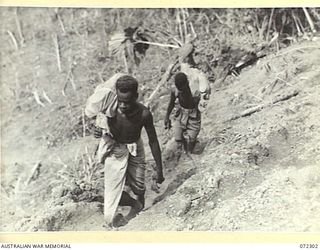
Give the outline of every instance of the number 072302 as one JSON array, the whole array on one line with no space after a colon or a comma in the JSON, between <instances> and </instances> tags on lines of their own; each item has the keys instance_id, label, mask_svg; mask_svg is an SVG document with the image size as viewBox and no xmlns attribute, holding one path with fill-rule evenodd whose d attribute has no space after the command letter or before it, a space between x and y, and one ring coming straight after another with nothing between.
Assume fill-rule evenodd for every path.
<instances>
[{"instance_id":1,"label":"number 072302","mask_svg":"<svg viewBox=\"0 0 320 250\"><path fill-rule=\"evenodd\" d=\"M319 245L317 244L300 244L300 248L305 249L318 249L319 247Z\"/></svg>"}]
</instances>

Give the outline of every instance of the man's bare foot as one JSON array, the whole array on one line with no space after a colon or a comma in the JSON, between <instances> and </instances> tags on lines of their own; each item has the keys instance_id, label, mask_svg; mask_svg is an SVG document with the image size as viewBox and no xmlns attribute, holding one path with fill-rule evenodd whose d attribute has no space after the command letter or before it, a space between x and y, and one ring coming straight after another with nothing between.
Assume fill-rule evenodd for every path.
<instances>
[{"instance_id":1,"label":"man's bare foot","mask_svg":"<svg viewBox=\"0 0 320 250\"><path fill-rule=\"evenodd\" d=\"M126 225L128 222L124 216L120 213L117 213L114 217L112 222L111 223L107 223L104 225L102 226L108 229L110 229L120 227Z\"/></svg>"},{"instance_id":2,"label":"man's bare foot","mask_svg":"<svg viewBox=\"0 0 320 250\"><path fill-rule=\"evenodd\" d=\"M118 213L114 218L112 223L114 227L120 227L126 225L128 222L126 218L120 213Z\"/></svg>"},{"instance_id":3,"label":"man's bare foot","mask_svg":"<svg viewBox=\"0 0 320 250\"><path fill-rule=\"evenodd\" d=\"M111 230L113 227L112 223L108 223L106 222L101 226L109 230Z\"/></svg>"}]
</instances>

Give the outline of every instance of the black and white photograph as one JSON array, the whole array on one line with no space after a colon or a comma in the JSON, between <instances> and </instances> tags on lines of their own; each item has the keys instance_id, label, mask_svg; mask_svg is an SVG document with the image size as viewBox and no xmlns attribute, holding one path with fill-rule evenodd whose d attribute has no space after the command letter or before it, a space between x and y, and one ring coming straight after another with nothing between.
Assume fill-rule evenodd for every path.
<instances>
[{"instance_id":1,"label":"black and white photograph","mask_svg":"<svg viewBox=\"0 0 320 250\"><path fill-rule=\"evenodd\" d=\"M107 231L273 232L320 232L320 7L274 8L110 8L1 6L0 10L1 156L1 185L0 232Z\"/></svg>"}]
</instances>

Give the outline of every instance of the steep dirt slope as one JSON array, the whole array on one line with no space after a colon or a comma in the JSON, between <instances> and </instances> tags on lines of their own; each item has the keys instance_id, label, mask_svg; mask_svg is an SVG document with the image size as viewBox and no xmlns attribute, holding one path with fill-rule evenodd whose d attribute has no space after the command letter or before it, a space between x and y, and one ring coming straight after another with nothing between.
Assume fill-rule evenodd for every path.
<instances>
[{"instance_id":1,"label":"steep dirt slope","mask_svg":"<svg viewBox=\"0 0 320 250\"><path fill-rule=\"evenodd\" d=\"M246 70L238 79L228 79L224 86L216 86L209 109L203 123L202 140L207 139L207 145L204 152L199 156L192 156L197 164L193 167L195 173L178 188L177 192L130 222L125 230L239 230L306 231L318 231L320 227L320 191L319 187L320 147L319 121L320 107L318 102L320 94L320 75L319 66L320 50L312 48L320 43L304 43L280 52L280 56L271 55L260 61L258 65ZM231 121L226 120L249 108L267 104L269 100L279 100L278 96L291 96L292 92L297 95L264 108L260 112ZM182 162L176 168L184 173L186 164Z\"/></svg>"}]
</instances>

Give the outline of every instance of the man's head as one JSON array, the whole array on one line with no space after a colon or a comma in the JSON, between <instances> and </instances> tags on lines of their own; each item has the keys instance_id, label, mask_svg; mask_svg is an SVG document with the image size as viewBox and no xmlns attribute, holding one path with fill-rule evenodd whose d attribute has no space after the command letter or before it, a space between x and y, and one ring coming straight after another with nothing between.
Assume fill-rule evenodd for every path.
<instances>
[{"instance_id":1,"label":"man's head","mask_svg":"<svg viewBox=\"0 0 320 250\"><path fill-rule=\"evenodd\" d=\"M180 72L176 74L174 79L176 88L180 91L185 91L189 89L189 82L187 77L184 73Z\"/></svg>"},{"instance_id":2,"label":"man's head","mask_svg":"<svg viewBox=\"0 0 320 250\"><path fill-rule=\"evenodd\" d=\"M121 112L125 114L130 112L134 107L136 103L136 101L138 97L138 83L136 79L128 75L124 75L126 76L121 76L116 82L116 91L118 102L118 106Z\"/></svg>"}]
</instances>

